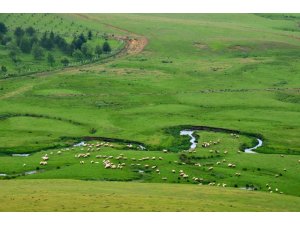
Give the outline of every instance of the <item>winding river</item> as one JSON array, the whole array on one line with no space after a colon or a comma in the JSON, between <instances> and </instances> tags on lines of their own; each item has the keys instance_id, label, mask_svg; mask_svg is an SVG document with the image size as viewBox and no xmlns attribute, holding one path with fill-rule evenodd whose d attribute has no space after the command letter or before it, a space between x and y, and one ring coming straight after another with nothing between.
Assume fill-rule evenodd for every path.
<instances>
[{"instance_id":1,"label":"winding river","mask_svg":"<svg viewBox=\"0 0 300 225\"><path fill-rule=\"evenodd\" d=\"M246 153L253 153L251 154L256 153L258 153L252 150L258 149L257 148L262 146L263 142L261 139L257 139L258 143L257 145L251 148L247 148L243 151Z\"/></svg>"},{"instance_id":2,"label":"winding river","mask_svg":"<svg viewBox=\"0 0 300 225\"><path fill-rule=\"evenodd\" d=\"M193 135L193 133L196 131L190 130L181 130L180 133L180 135L187 135L191 137L190 142L191 144L190 149L195 149L197 145L197 143L196 139ZM244 152L247 153L253 154L257 154L258 153L252 150L254 150L262 146L263 145L263 141L262 140L257 138L258 144L256 146L249 148L244 149Z\"/></svg>"},{"instance_id":3,"label":"winding river","mask_svg":"<svg viewBox=\"0 0 300 225\"><path fill-rule=\"evenodd\" d=\"M182 130L181 132L180 130L180 135L187 135L191 137L190 142L191 144L190 149L195 149L197 145L196 139L193 135L194 131L188 130Z\"/></svg>"}]
</instances>

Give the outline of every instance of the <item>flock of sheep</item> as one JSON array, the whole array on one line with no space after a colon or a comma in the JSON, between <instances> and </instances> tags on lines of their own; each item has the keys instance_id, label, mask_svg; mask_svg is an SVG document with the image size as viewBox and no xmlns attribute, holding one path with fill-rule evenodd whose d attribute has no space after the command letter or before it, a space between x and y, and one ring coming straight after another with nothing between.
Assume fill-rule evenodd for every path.
<instances>
[{"instance_id":1,"label":"flock of sheep","mask_svg":"<svg viewBox=\"0 0 300 225\"><path fill-rule=\"evenodd\" d=\"M92 164L100 164L102 159L102 164L105 169L122 169L128 166L132 168L143 168L154 172L161 175L161 171L158 165L154 163L156 159L157 160L163 160L163 157L159 156L159 157L155 156L149 157L150 156L139 158L126 158L123 153L116 156L108 155L101 155L99 154L95 156L96 160L88 160ZM84 153L79 153L75 154L75 158L80 159L79 161L80 165L85 164L85 161L92 156L90 152L100 151L102 147L109 147L113 148L115 146L111 143L107 142L98 142L96 143L86 143L82 144L80 150L85 151ZM191 175L182 170L178 170L176 165L170 172L174 174L178 174L178 179L183 177L183 180L188 180ZM236 164L231 162L227 162L225 158L221 160L216 162L215 165L218 166L224 164L226 164L228 168L236 168ZM45 166L48 164L49 157L47 153L41 157L40 165ZM202 147L207 148L212 145L216 145L220 143L219 139L216 141L203 142ZM204 184L204 178L192 176L192 181L200 185ZM79 146L73 146L75 147L62 149L57 151L57 155L61 155L63 151L77 150ZM272 189L270 185L266 184L267 190L271 193L275 192L283 194L277 187ZM225 187L228 185L225 183L208 182L208 185L213 186L218 186ZM190 166L203 167L199 162L195 162ZM210 153L220 154L220 151L213 150L209 150ZM236 172L232 174L237 177L241 176L241 172ZM126 144L126 148L134 148L133 144ZM214 167L212 166L207 167L207 171L213 171ZM174 161L175 164L185 165L185 163L183 162ZM166 182L169 177L164 176L160 178ZM169 153L169 151L163 148L162 153ZM238 138L239 136L235 134L231 134L232 137ZM228 151L223 151L224 156L228 154ZM127 165L126 160L131 160L131 163ZM195 149L192 151L187 151L190 153L196 153ZM280 177L277 173L274 177ZM51 155L55 154L52 151L50 154ZM286 172L287 170L286 168L282 169ZM139 170L139 172L144 172L143 170ZM116 159L118 163L114 162ZM238 153L242 153L239 150ZM281 157L285 157L282 154ZM300 163L300 159L298 162Z\"/></svg>"}]
</instances>

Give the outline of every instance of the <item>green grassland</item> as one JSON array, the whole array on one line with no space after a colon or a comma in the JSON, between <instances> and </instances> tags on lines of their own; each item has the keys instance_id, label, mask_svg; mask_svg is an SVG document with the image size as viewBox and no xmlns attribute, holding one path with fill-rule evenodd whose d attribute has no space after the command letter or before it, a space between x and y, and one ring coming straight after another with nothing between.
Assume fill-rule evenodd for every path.
<instances>
[{"instance_id":1,"label":"green grassland","mask_svg":"<svg viewBox=\"0 0 300 225\"><path fill-rule=\"evenodd\" d=\"M63 196L71 201L59 206L38 204L27 210L90 211L124 211L124 208L106 208L90 204L92 196L82 198L87 208L71 208L74 202L70 200L77 188L64 195L62 186L58 195L52 194L58 182L66 182L66 191L73 183L96 192L103 185L119 193L118 183L109 183L104 181L123 181L131 206L127 211L278 211L299 211L298 202L300 186L300 121L299 117L300 89L300 51L299 15L265 14L59 14L1 14L0 20L12 26L31 25L42 30L46 28L65 35L90 30L101 35L105 33L134 38L147 37L148 43L142 52L67 69L36 73L24 76L0 79L0 173L9 175L0 179L16 179L0 181L5 185L23 184L27 194L29 185L36 182L35 188L49 187L47 194L51 194L52 201ZM179 135L179 129L191 126L205 126L235 130L241 132L240 138L233 138L227 132L197 131L199 144L194 154L183 150L189 150L189 137ZM122 141L111 141L115 147L105 147L92 151L88 159L74 158L76 154L89 151L86 147L70 147L88 136L117 139ZM142 208L134 203L134 192L140 188L146 192L153 187L157 187L152 202ZM96 159L96 155L114 156L113 163L126 163L123 169L103 169L103 158ZM246 146L255 146L255 138L245 134L253 134L262 138L263 146L257 149L258 154L247 154L241 151ZM169 188L173 188L181 200L171 199L173 205L168 205L167 193ZM148 147L146 151L125 147L130 142L139 142ZM200 143L221 139L220 144L203 149ZM13 202L6 209L24 211L27 203L17 208ZM40 166L41 156L49 154L48 166ZM29 157L11 157L12 153L31 153ZM179 169L190 175L187 180L178 176ZM137 162L131 158L140 159L144 157L155 157L157 159ZM226 184L228 188L208 186L209 183ZM160 208L153 208L153 203L161 197ZM114 158L123 153L128 159L119 161ZM205 202L201 203L202 193L207 193L212 199L205 198ZM203 178L201 187L191 177ZM228 163L235 163L237 168L228 168ZM26 175L27 171L37 170L36 174ZM232 209L229 205L229 200L236 203ZM190 193L190 197L182 198L183 193ZM248 187L256 191L239 190ZM16 195L16 201L26 197ZM71 179L90 180L86 181L72 181ZM270 191L266 185L270 186L273 193L265 193ZM169 153L163 153L162 149L168 149ZM182 208L177 208L176 204L183 204ZM247 207L247 201L254 207ZM138 193L136 198L143 199ZM214 208L212 201L217 201ZM161 173L155 172L158 167ZM201 167L194 165L200 163Z\"/></svg>"},{"instance_id":2,"label":"green grassland","mask_svg":"<svg viewBox=\"0 0 300 225\"><path fill-rule=\"evenodd\" d=\"M29 180L23 181L17 180L5 181L0 181L1 198L0 211L24 211L28 212L43 211L58 211L87 212L94 211L109 212L111 211L138 212L185 211L210 211L214 212L221 211L299 211L299 197L293 197L285 195L271 195L264 193L237 190L229 188L223 188L203 186L194 188L194 186L182 184L181 185L169 184L150 184L130 182L125 183L115 182L88 182L68 180L55 180ZM15 193L12 197L11 192Z\"/></svg>"}]
</instances>

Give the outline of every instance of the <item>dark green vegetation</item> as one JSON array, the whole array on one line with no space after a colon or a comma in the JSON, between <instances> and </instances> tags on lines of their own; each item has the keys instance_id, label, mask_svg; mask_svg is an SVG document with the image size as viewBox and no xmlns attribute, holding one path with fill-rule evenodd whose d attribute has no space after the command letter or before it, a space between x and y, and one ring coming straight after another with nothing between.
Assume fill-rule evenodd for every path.
<instances>
[{"instance_id":1,"label":"dark green vegetation","mask_svg":"<svg viewBox=\"0 0 300 225\"><path fill-rule=\"evenodd\" d=\"M70 23L70 27L75 27L67 34L62 32L57 26L63 24L62 18L51 14L40 15L32 14L10 15L12 14L0 14L0 53L3 57L1 61L1 76L0 78L34 73L41 71L50 70L54 68L60 68L64 66L71 66L89 63L106 58L122 49L123 43L116 40L102 32L96 32L80 26L75 26L74 23ZM43 21L47 21L51 24L54 23L54 26L48 26L42 27L38 25L35 27L35 17L40 20L37 23L41 25ZM27 20L31 21L26 28L26 23L18 27L14 21L17 20ZM113 44L113 50L110 45Z\"/></svg>"},{"instance_id":2,"label":"dark green vegetation","mask_svg":"<svg viewBox=\"0 0 300 225\"><path fill-rule=\"evenodd\" d=\"M106 181L135 181L161 184L150 184L167 188L166 183L179 183L183 189L212 189L214 193L226 190L236 200L251 194L259 199L268 194L268 202L274 201L273 207L262 207L263 203L251 202L255 210L300 210L287 206L290 199L298 200L300 185L300 128L299 103L300 39L298 15L209 14L154 14L141 15L135 14L86 14L50 15L46 14L0 15L10 32L20 25L40 30L40 39L46 30L59 34L71 44L73 39L69 34L75 34L78 38L82 32L88 38L91 30L92 38L107 36L112 50L117 49L121 39L126 41L124 51L116 52L116 57L86 65L79 65L61 70L47 71L53 59L57 63L55 50L48 50L42 63L35 63L43 72L0 80L0 173L8 174L1 179L18 179L10 182L35 182L28 179L47 184L56 178ZM199 143L196 152L188 152L189 136L179 136L180 130L193 126L205 126L224 129L204 130L196 133ZM69 147L82 140L92 143L109 141L114 147L87 148ZM256 144L254 137L263 138L263 146L256 150L261 154L247 154L239 151ZM2 75L10 72L9 60L7 51L0 61ZM125 163L122 169L105 169L102 161L108 157L116 165ZM94 46L94 52L100 53L109 49L100 37L102 48ZM201 148L202 143L220 139L220 143L207 148ZM232 209L226 203L224 207L215 209L232 211L247 210L242 206ZM40 165L41 156L49 155L48 165ZM29 157L11 157L12 153L31 153ZM80 52L75 51L71 58L61 53L62 58L74 59L80 56ZM234 138L225 129L233 130L240 134L239 138ZM73 157L78 154L90 152L88 159ZM193 208L185 207L186 210L206 210L195 206ZM137 150L139 143L146 146L146 150ZM27 175L28 171L38 170L36 174ZM29 61L34 60L32 54L21 53L30 57ZM116 159L122 153L127 159ZM134 182L126 184L138 189ZM182 169L188 178L179 175ZM249 192L238 188L247 188L255 191ZM145 157L156 158L143 160L136 161ZM275 205L282 202L282 209ZM228 167L229 162L237 167ZM100 137L96 141L89 137ZM169 153L163 153L162 149L167 149ZM97 155L107 156L97 159ZM134 147L127 147L132 143ZM221 187L212 187L207 184Z\"/></svg>"}]
</instances>

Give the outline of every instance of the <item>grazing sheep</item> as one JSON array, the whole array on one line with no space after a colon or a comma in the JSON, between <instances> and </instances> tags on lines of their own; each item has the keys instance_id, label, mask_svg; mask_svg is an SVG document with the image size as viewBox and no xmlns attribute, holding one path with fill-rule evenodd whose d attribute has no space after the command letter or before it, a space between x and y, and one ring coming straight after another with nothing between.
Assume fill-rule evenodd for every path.
<instances>
[{"instance_id":1,"label":"grazing sheep","mask_svg":"<svg viewBox=\"0 0 300 225\"><path fill-rule=\"evenodd\" d=\"M275 190L277 193L279 191L277 187Z\"/></svg>"},{"instance_id":2,"label":"grazing sheep","mask_svg":"<svg viewBox=\"0 0 300 225\"><path fill-rule=\"evenodd\" d=\"M163 153L167 153L168 151L169 150L163 149Z\"/></svg>"},{"instance_id":3,"label":"grazing sheep","mask_svg":"<svg viewBox=\"0 0 300 225\"><path fill-rule=\"evenodd\" d=\"M176 169L175 171L173 168L172 173L176 173Z\"/></svg>"},{"instance_id":4,"label":"grazing sheep","mask_svg":"<svg viewBox=\"0 0 300 225\"><path fill-rule=\"evenodd\" d=\"M136 158L131 158L132 161L136 161Z\"/></svg>"},{"instance_id":5,"label":"grazing sheep","mask_svg":"<svg viewBox=\"0 0 300 225\"><path fill-rule=\"evenodd\" d=\"M286 173L287 169L286 168L283 169Z\"/></svg>"},{"instance_id":6,"label":"grazing sheep","mask_svg":"<svg viewBox=\"0 0 300 225\"><path fill-rule=\"evenodd\" d=\"M47 165L47 162L46 161L42 161L41 160L40 165Z\"/></svg>"},{"instance_id":7,"label":"grazing sheep","mask_svg":"<svg viewBox=\"0 0 300 225\"><path fill-rule=\"evenodd\" d=\"M229 151L224 151L224 154L227 154L228 152Z\"/></svg>"},{"instance_id":8,"label":"grazing sheep","mask_svg":"<svg viewBox=\"0 0 300 225\"><path fill-rule=\"evenodd\" d=\"M221 160L224 162L226 162L226 159Z\"/></svg>"},{"instance_id":9,"label":"grazing sheep","mask_svg":"<svg viewBox=\"0 0 300 225\"><path fill-rule=\"evenodd\" d=\"M42 160L46 161L50 158L49 157L45 155L46 156L41 157L42 159Z\"/></svg>"},{"instance_id":10,"label":"grazing sheep","mask_svg":"<svg viewBox=\"0 0 300 225\"><path fill-rule=\"evenodd\" d=\"M278 178L279 176L279 174L275 174L275 177Z\"/></svg>"},{"instance_id":11,"label":"grazing sheep","mask_svg":"<svg viewBox=\"0 0 300 225\"><path fill-rule=\"evenodd\" d=\"M196 163L193 165L200 167L201 167L201 164L200 163Z\"/></svg>"},{"instance_id":12,"label":"grazing sheep","mask_svg":"<svg viewBox=\"0 0 300 225\"><path fill-rule=\"evenodd\" d=\"M240 152L242 151L237 151L238 154L242 153Z\"/></svg>"},{"instance_id":13,"label":"grazing sheep","mask_svg":"<svg viewBox=\"0 0 300 225\"><path fill-rule=\"evenodd\" d=\"M24 167L27 165L24 163L23 166Z\"/></svg>"},{"instance_id":14,"label":"grazing sheep","mask_svg":"<svg viewBox=\"0 0 300 225\"><path fill-rule=\"evenodd\" d=\"M135 166L135 164L131 164L131 166Z\"/></svg>"},{"instance_id":15,"label":"grazing sheep","mask_svg":"<svg viewBox=\"0 0 300 225\"><path fill-rule=\"evenodd\" d=\"M155 172L160 173L160 170L158 169L155 170L157 171Z\"/></svg>"},{"instance_id":16,"label":"grazing sheep","mask_svg":"<svg viewBox=\"0 0 300 225\"><path fill-rule=\"evenodd\" d=\"M226 187L228 185L224 183L223 182L222 187Z\"/></svg>"},{"instance_id":17,"label":"grazing sheep","mask_svg":"<svg viewBox=\"0 0 300 225\"><path fill-rule=\"evenodd\" d=\"M162 177L162 180L167 180L167 177Z\"/></svg>"},{"instance_id":18,"label":"grazing sheep","mask_svg":"<svg viewBox=\"0 0 300 225\"><path fill-rule=\"evenodd\" d=\"M280 194L283 194L283 192L280 192Z\"/></svg>"},{"instance_id":19,"label":"grazing sheep","mask_svg":"<svg viewBox=\"0 0 300 225\"><path fill-rule=\"evenodd\" d=\"M210 154L211 153L215 152L213 150L209 150Z\"/></svg>"},{"instance_id":20,"label":"grazing sheep","mask_svg":"<svg viewBox=\"0 0 300 225\"><path fill-rule=\"evenodd\" d=\"M95 162L93 160L89 162L92 164Z\"/></svg>"},{"instance_id":21,"label":"grazing sheep","mask_svg":"<svg viewBox=\"0 0 300 225\"><path fill-rule=\"evenodd\" d=\"M187 179L189 176L190 175L185 174L184 173L183 178Z\"/></svg>"},{"instance_id":22,"label":"grazing sheep","mask_svg":"<svg viewBox=\"0 0 300 225\"><path fill-rule=\"evenodd\" d=\"M273 193L273 191L271 191L268 193Z\"/></svg>"},{"instance_id":23,"label":"grazing sheep","mask_svg":"<svg viewBox=\"0 0 300 225\"><path fill-rule=\"evenodd\" d=\"M284 157L285 156L281 154L280 157Z\"/></svg>"},{"instance_id":24,"label":"grazing sheep","mask_svg":"<svg viewBox=\"0 0 300 225\"><path fill-rule=\"evenodd\" d=\"M57 154L61 154L61 151L58 151Z\"/></svg>"},{"instance_id":25,"label":"grazing sheep","mask_svg":"<svg viewBox=\"0 0 300 225\"><path fill-rule=\"evenodd\" d=\"M271 187L268 187L269 192L271 189Z\"/></svg>"},{"instance_id":26,"label":"grazing sheep","mask_svg":"<svg viewBox=\"0 0 300 225\"><path fill-rule=\"evenodd\" d=\"M150 159L155 160L156 160L156 157L153 157Z\"/></svg>"},{"instance_id":27,"label":"grazing sheep","mask_svg":"<svg viewBox=\"0 0 300 225\"><path fill-rule=\"evenodd\" d=\"M206 142L205 141L202 145L202 147L204 147L205 148L210 146L210 143Z\"/></svg>"},{"instance_id":28,"label":"grazing sheep","mask_svg":"<svg viewBox=\"0 0 300 225\"><path fill-rule=\"evenodd\" d=\"M210 171L214 169L213 167L209 167L208 170Z\"/></svg>"},{"instance_id":29,"label":"grazing sheep","mask_svg":"<svg viewBox=\"0 0 300 225\"><path fill-rule=\"evenodd\" d=\"M266 187L269 187L269 184L266 184Z\"/></svg>"},{"instance_id":30,"label":"grazing sheep","mask_svg":"<svg viewBox=\"0 0 300 225\"><path fill-rule=\"evenodd\" d=\"M80 164L84 164L84 161L80 161Z\"/></svg>"},{"instance_id":31,"label":"grazing sheep","mask_svg":"<svg viewBox=\"0 0 300 225\"><path fill-rule=\"evenodd\" d=\"M234 165L230 163L229 162L228 167L232 167Z\"/></svg>"},{"instance_id":32,"label":"grazing sheep","mask_svg":"<svg viewBox=\"0 0 300 225\"><path fill-rule=\"evenodd\" d=\"M147 168L150 166L146 164L145 163L144 167Z\"/></svg>"},{"instance_id":33,"label":"grazing sheep","mask_svg":"<svg viewBox=\"0 0 300 225\"><path fill-rule=\"evenodd\" d=\"M159 160L163 160L163 158L161 157L159 157Z\"/></svg>"},{"instance_id":34,"label":"grazing sheep","mask_svg":"<svg viewBox=\"0 0 300 225\"><path fill-rule=\"evenodd\" d=\"M158 167L157 166L153 166L150 168L154 169Z\"/></svg>"},{"instance_id":35,"label":"grazing sheep","mask_svg":"<svg viewBox=\"0 0 300 225\"><path fill-rule=\"evenodd\" d=\"M216 164L219 165L222 163L218 161Z\"/></svg>"},{"instance_id":36,"label":"grazing sheep","mask_svg":"<svg viewBox=\"0 0 300 225\"><path fill-rule=\"evenodd\" d=\"M241 176L241 174L239 173L235 173L236 176Z\"/></svg>"}]
</instances>

